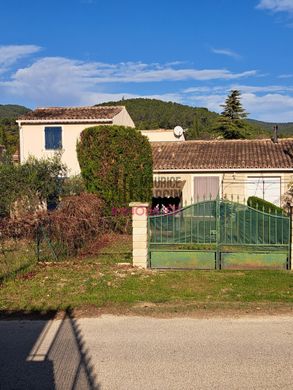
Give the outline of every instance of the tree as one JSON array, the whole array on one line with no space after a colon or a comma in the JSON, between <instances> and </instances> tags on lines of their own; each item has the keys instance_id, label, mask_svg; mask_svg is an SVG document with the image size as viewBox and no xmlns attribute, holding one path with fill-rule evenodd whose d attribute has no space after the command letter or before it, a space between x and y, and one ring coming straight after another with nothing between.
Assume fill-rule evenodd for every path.
<instances>
[{"instance_id":1,"label":"tree","mask_svg":"<svg viewBox=\"0 0 293 390\"><path fill-rule=\"evenodd\" d=\"M129 127L104 125L104 126L91 127L84 130L81 135L80 141L77 145L77 152L82 176L84 180L87 191L97 194L104 202L106 208L105 212L110 212L114 208L127 207L130 201L150 201L152 194L152 156L151 147L148 139L135 129Z\"/></svg>"},{"instance_id":2,"label":"tree","mask_svg":"<svg viewBox=\"0 0 293 390\"><path fill-rule=\"evenodd\" d=\"M225 104L221 105L224 109L221 115L228 118L233 121L238 120L244 119L248 116L242 105L240 101L241 95L240 91L236 90L232 90L230 94L226 99Z\"/></svg>"},{"instance_id":3,"label":"tree","mask_svg":"<svg viewBox=\"0 0 293 390\"><path fill-rule=\"evenodd\" d=\"M225 104L221 105L224 109L220 116L217 119L213 127L213 132L218 136L222 137L226 139L239 139L252 138L255 134L255 130L251 124L244 119L248 116L246 112L242 106L240 101L241 93L237 90L232 90L226 99Z\"/></svg>"}]
</instances>

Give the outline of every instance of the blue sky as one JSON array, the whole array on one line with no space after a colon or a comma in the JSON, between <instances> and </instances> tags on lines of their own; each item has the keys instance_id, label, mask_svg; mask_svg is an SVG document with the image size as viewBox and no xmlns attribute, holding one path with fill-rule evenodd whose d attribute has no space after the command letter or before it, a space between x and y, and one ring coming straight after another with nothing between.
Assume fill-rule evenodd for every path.
<instances>
[{"instance_id":1,"label":"blue sky","mask_svg":"<svg viewBox=\"0 0 293 390\"><path fill-rule=\"evenodd\" d=\"M39 106L55 106L90 105L109 100L118 100L122 97L150 97L208 108L218 112L229 90L236 88L242 90L242 103L252 118L276 122L293 121L293 0L122 0L37 0L0 0L0 104L12 103L25 105L32 108Z\"/></svg>"}]
</instances>

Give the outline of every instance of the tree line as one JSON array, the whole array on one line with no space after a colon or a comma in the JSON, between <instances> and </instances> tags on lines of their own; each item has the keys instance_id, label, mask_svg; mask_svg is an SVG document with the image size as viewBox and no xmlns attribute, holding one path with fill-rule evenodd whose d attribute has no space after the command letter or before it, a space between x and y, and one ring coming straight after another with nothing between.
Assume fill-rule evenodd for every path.
<instances>
[{"instance_id":1,"label":"tree line","mask_svg":"<svg viewBox=\"0 0 293 390\"><path fill-rule=\"evenodd\" d=\"M239 91L235 90L229 94L223 107L223 111L220 115L210 111L206 108L190 106L172 102L165 102L160 100L143 98L129 99L123 99L117 102L108 102L100 105L125 105L137 128L143 130L163 128L166 129L172 129L177 125L182 126L186 131L186 139L210 139L219 137L228 139L235 138L249 138L268 137L270 131L259 125L255 122L248 121L241 103L241 96ZM235 109L238 115L233 117Z\"/></svg>"}]
</instances>

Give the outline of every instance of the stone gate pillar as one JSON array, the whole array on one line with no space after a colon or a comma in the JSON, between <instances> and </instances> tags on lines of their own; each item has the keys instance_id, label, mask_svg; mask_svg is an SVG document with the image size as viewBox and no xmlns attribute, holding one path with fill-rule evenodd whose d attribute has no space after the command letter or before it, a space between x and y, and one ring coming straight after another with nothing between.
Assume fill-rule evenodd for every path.
<instances>
[{"instance_id":1,"label":"stone gate pillar","mask_svg":"<svg viewBox=\"0 0 293 390\"><path fill-rule=\"evenodd\" d=\"M147 268L148 262L148 209L149 203L132 202L129 206L132 208L132 222L133 244L133 265L143 268Z\"/></svg>"}]
</instances>

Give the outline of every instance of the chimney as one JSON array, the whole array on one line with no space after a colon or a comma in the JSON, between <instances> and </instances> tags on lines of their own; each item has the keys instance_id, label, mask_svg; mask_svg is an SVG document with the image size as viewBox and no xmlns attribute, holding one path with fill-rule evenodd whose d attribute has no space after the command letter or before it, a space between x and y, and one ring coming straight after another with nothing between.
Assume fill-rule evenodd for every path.
<instances>
[{"instance_id":1,"label":"chimney","mask_svg":"<svg viewBox=\"0 0 293 390\"><path fill-rule=\"evenodd\" d=\"M273 135L272 140L274 143L278 143L278 125L275 125L273 128Z\"/></svg>"}]
</instances>

